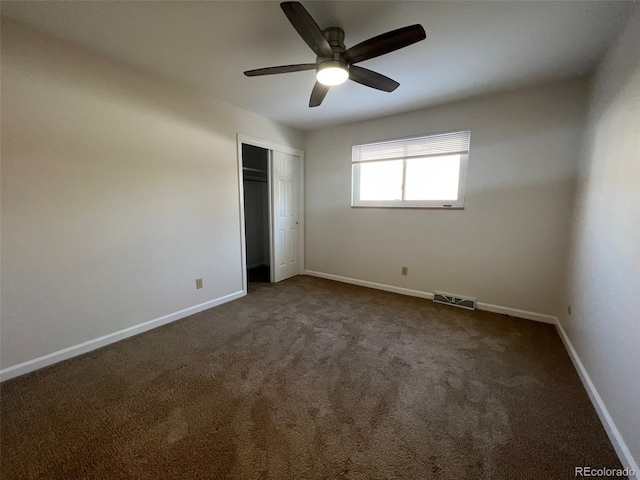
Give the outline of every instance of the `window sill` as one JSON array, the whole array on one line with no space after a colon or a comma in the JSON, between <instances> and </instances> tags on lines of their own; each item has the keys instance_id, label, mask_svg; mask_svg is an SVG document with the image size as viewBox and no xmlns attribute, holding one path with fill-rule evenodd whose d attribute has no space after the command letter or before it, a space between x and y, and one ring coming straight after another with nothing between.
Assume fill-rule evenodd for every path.
<instances>
[{"instance_id":1,"label":"window sill","mask_svg":"<svg viewBox=\"0 0 640 480\"><path fill-rule=\"evenodd\" d=\"M358 209L362 208L365 209L409 209L413 210L418 209L426 209L449 210L464 210L466 206L453 206L449 207L441 206L410 206L404 205L400 206L364 205L351 205L351 208Z\"/></svg>"}]
</instances>

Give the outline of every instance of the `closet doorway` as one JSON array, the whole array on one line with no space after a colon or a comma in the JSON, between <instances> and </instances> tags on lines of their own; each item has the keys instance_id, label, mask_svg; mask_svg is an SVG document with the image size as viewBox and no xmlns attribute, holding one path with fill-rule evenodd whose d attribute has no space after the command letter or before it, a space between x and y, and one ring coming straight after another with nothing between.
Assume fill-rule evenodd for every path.
<instances>
[{"instance_id":1,"label":"closet doorway","mask_svg":"<svg viewBox=\"0 0 640 480\"><path fill-rule=\"evenodd\" d=\"M246 260L246 274L248 282L271 282L271 268L269 214L269 197L268 174L269 157L270 153L268 149L242 143L242 152L244 203L245 244Z\"/></svg>"},{"instance_id":2,"label":"closet doorway","mask_svg":"<svg viewBox=\"0 0 640 480\"><path fill-rule=\"evenodd\" d=\"M241 204L243 291L248 292L248 283L278 282L299 274L303 271L304 219L303 198L303 151L244 136L238 134L238 143Z\"/></svg>"}]
</instances>

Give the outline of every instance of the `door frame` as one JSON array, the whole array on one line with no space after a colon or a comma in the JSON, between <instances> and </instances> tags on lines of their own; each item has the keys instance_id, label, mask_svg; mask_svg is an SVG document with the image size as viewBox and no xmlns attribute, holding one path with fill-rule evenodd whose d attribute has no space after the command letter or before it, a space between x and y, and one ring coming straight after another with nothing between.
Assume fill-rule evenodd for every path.
<instances>
[{"instance_id":1,"label":"door frame","mask_svg":"<svg viewBox=\"0 0 640 480\"><path fill-rule=\"evenodd\" d=\"M304 209L304 151L299 149L246 135L237 133L238 180L239 192L240 245L241 257L242 292L247 293L246 256L246 243L244 199L242 144L246 144L267 149L269 152L267 170L267 176L269 223L269 229L270 281L274 278L274 254L273 229L272 180L272 151L276 151L297 156L300 160L299 179L299 215L300 226L299 231L300 273L304 272L305 268L304 241L305 222Z\"/></svg>"}]
</instances>

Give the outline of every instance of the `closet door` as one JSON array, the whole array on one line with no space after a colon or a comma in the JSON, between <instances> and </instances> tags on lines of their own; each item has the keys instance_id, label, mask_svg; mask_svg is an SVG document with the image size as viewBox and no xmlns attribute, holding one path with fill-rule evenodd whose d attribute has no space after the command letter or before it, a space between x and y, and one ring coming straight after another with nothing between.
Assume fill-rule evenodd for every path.
<instances>
[{"instance_id":1,"label":"closet door","mask_svg":"<svg viewBox=\"0 0 640 480\"><path fill-rule=\"evenodd\" d=\"M273 251L273 263L274 281L278 282L296 275L300 274L300 157L282 152L272 151L271 173L272 187Z\"/></svg>"}]
</instances>

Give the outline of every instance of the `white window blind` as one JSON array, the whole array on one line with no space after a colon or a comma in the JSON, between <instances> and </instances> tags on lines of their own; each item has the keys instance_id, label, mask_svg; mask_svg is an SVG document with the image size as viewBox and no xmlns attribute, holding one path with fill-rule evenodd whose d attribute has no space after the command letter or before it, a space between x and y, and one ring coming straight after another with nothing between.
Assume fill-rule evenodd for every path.
<instances>
[{"instance_id":1,"label":"white window blind","mask_svg":"<svg viewBox=\"0 0 640 480\"><path fill-rule=\"evenodd\" d=\"M470 141L470 131L456 132L397 140L361 145L353 146L353 162L363 162L387 160L398 160L417 157L425 157L458 154L468 154Z\"/></svg>"},{"instance_id":2,"label":"white window blind","mask_svg":"<svg viewBox=\"0 0 640 480\"><path fill-rule=\"evenodd\" d=\"M352 146L352 206L359 207L439 208L462 208L464 204L464 191L470 143L470 130L460 131Z\"/></svg>"}]
</instances>

